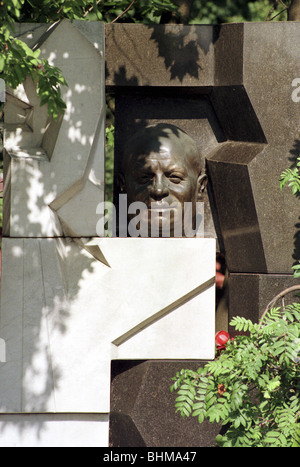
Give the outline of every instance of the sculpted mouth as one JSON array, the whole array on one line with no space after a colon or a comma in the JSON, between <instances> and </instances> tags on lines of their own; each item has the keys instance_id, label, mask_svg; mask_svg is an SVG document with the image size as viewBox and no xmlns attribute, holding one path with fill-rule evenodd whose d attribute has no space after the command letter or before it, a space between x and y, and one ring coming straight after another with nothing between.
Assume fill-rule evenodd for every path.
<instances>
[{"instance_id":1,"label":"sculpted mouth","mask_svg":"<svg viewBox=\"0 0 300 467\"><path fill-rule=\"evenodd\" d=\"M149 210L154 211L162 211L174 209L174 206L170 206L169 204L165 203L151 203Z\"/></svg>"}]
</instances>

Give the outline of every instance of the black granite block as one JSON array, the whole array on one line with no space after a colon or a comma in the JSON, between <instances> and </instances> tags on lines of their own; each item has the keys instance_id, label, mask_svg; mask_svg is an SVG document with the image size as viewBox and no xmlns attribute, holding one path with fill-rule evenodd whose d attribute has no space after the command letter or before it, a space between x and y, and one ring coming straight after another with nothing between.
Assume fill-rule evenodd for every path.
<instances>
[{"instance_id":1,"label":"black granite block","mask_svg":"<svg viewBox=\"0 0 300 467\"><path fill-rule=\"evenodd\" d=\"M215 445L215 438L221 430L221 424L211 424L207 421L202 424L198 423L197 416L184 419L179 415L175 413L175 404L176 394L169 392L173 377L182 369L188 369L196 370L205 363L198 361L152 361L134 362L112 361L111 411L110 436L110 445L117 447L137 447L141 446L152 447L207 447Z\"/></svg>"}]
</instances>

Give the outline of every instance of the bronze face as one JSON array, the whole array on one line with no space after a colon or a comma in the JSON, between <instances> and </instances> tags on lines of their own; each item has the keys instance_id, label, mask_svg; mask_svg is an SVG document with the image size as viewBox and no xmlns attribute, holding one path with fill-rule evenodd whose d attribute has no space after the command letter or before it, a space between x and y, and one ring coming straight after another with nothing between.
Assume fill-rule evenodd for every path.
<instances>
[{"instance_id":1,"label":"bronze face","mask_svg":"<svg viewBox=\"0 0 300 467\"><path fill-rule=\"evenodd\" d=\"M147 226L147 236L151 236L151 225L159 226L159 231L170 228L170 236L174 236L176 226L184 226L184 212L187 207L184 203L189 203L190 207L195 208L196 201L200 201L205 179L201 166L201 162L195 142L185 133L175 126L163 124L148 127L134 137L126 147L123 163L123 175L121 185L122 191L128 195L128 206L136 202L142 202L147 206L148 210L141 213L141 225Z\"/></svg>"}]
</instances>

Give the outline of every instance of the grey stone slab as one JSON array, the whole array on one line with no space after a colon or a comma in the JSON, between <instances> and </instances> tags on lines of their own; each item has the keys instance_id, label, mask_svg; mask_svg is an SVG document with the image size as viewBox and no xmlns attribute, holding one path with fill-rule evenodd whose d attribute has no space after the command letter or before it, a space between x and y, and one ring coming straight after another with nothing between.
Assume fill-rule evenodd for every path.
<instances>
[{"instance_id":1,"label":"grey stone slab","mask_svg":"<svg viewBox=\"0 0 300 467\"><path fill-rule=\"evenodd\" d=\"M299 53L300 23L282 23L255 23L236 26L226 25L222 26L219 38L224 61L219 58L216 62L216 82L222 87L213 89L212 99L216 113L220 119L221 126L231 142L226 148L217 148L212 155L208 157L208 165L211 176L212 190L215 197L216 209L229 268L231 272L254 272L278 274L291 274L291 267L299 257L299 201L287 187L282 193L279 188L279 177L284 169L292 167L299 155L299 129L300 105L292 100L293 80L299 76ZM240 45L239 53L236 45L232 52L236 57L235 67L240 69L238 80L233 75L232 64L226 68L226 54L235 38ZM242 149L235 145L237 141L261 143L256 152L251 155L246 144ZM241 231L249 229L249 224L256 226L251 235L243 235ZM240 88L232 87L238 82L242 84ZM243 97L241 102L237 97L239 92ZM247 173L247 183L243 182L245 173ZM220 43L216 43L216 52ZM234 236L238 242L233 241Z\"/></svg>"},{"instance_id":2,"label":"grey stone slab","mask_svg":"<svg viewBox=\"0 0 300 467\"><path fill-rule=\"evenodd\" d=\"M215 63L214 86L237 86L243 84L243 79L244 69L243 65L244 49L244 44L243 40L244 34L244 24L240 23L238 24L225 24L218 26L214 26L215 30L214 35L216 39L214 49Z\"/></svg>"},{"instance_id":3,"label":"grey stone slab","mask_svg":"<svg viewBox=\"0 0 300 467\"><path fill-rule=\"evenodd\" d=\"M225 143L222 147L217 149L215 153L208 162L208 171L214 199L218 212L218 222L226 254L226 261L230 272L267 272L267 268L261 233L259 225L249 172L247 164L261 148L259 144Z\"/></svg>"}]
</instances>

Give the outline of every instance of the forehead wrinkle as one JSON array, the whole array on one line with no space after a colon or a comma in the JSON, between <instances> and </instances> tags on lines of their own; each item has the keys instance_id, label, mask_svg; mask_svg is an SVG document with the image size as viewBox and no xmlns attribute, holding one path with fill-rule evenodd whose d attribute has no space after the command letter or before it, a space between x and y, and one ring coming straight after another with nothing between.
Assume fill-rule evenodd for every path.
<instances>
[{"instance_id":1,"label":"forehead wrinkle","mask_svg":"<svg viewBox=\"0 0 300 467\"><path fill-rule=\"evenodd\" d=\"M164 159L169 156L176 159L176 163L189 172L191 170L199 175L203 167L203 163L198 152L198 149L194 141L187 135L178 128L179 136L167 130L165 135L158 134L160 126L158 124L158 130L150 126L130 142L126 147L122 161L122 169L123 173L131 170L135 166L139 168L145 167L146 160L155 154L152 160ZM144 140L147 135L148 139ZM151 140L153 136L153 141Z\"/></svg>"}]
</instances>

